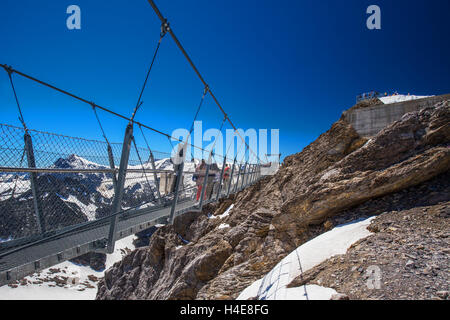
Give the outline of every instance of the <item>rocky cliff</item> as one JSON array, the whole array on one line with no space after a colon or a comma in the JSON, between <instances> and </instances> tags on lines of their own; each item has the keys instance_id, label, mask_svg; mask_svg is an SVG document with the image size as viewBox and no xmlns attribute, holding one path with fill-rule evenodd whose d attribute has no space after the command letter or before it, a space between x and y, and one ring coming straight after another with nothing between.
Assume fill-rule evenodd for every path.
<instances>
[{"instance_id":1,"label":"rocky cliff","mask_svg":"<svg viewBox=\"0 0 450 320\"><path fill-rule=\"evenodd\" d=\"M176 219L174 225L161 228L151 236L148 247L137 249L107 271L98 288L97 299L234 299L246 287L266 274L284 257L301 244L330 228L336 220L350 212L356 217L360 212L354 208L366 208L373 215L381 214L387 200L378 203L379 199L392 199L404 190L420 186L434 178L447 174L450 167L450 100L409 114L380 132L370 140L360 137L351 125L342 118L314 142L299 153L286 158L278 173L261 181L232 198L224 200L213 206L209 206L201 213L188 213ZM448 192L444 197L440 194L430 201L439 202L448 199ZM224 214L232 203L234 208Z\"/></svg>"}]
</instances>

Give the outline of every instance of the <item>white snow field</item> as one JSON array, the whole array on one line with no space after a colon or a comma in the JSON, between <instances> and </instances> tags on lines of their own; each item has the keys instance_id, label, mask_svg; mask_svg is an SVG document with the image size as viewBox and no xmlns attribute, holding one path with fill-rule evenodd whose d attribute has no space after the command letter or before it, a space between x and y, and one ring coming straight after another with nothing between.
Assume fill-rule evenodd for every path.
<instances>
[{"instance_id":1,"label":"white snow field","mask_svg":"<svg viewBox=\"0 0 450 320\"><path fill-rule=\"evenodd\" d=\"M0 287L0 300L94 300L97 292L97 283L88 278L89 276L99 278L104 277L104 271L98 273L87 266L76 265L68 260L60 264L44 270L39 273L26 277L27 283L25 286L19 284L17 288L13 288L7 285ZM121 260L127 251L134 250L133 240L135 236L131 235L116 242L114 253L107 255L106 264L106 271L115 263ZM61 287L56 285L55 281L44 282L39 284L32 282L42 282L41 278L60 278L62 277L68 277L75 280L75 284L67 284ZM60 270L56 273L49 270Z\"/></svg>"},{"instance_id":2,"label":"white snow field","mask_svg":"<svg viewBox=\"0 0 450 320\"><path fill-rule=\"evenodd\" d=\"M236 300L245 300L256 297L260 300L329 300L333 294L337 293L334 289L313 285L307 285L295 288L287 288L287 285L293 281L296 277L325 261L335 255L345 254L349 247L359 240L364 238L372 234L366 229L374 217L363 220L358 220L345 224L337 226L333 229L303 244L277 264L265 277L257 281L242 291Z\"/></svg>"},{"instance_id":3,"label":"white snow field","mask_svg":"<svg viewBox=\"0 0 450 320\"><path fill-rule=\"evenodd\" d=\"M406 95L394 95L392 96L388 96L379 98L379 100L383 102L385 104L389 104L406 101L415 100L430 97L432 96L426 96Z\"/></svg>"}]
</instances>

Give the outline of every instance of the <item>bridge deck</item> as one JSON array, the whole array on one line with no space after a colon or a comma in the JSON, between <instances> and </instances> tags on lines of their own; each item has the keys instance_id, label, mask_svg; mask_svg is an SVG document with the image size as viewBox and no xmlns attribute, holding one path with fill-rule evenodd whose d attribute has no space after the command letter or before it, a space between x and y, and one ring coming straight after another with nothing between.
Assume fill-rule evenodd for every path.
<instances>
[{"instance_id":1,"label":"bridge deck","mask_svg":"<svg viewBox=\"0 0 450 320\"><path fill-rule=\"evenodd\" d=\"M110 223L110 218L103 218L69 230L61 230L58 234L42 239L30 240L26 243L16 247L14 252L12 247L2 249L0 253L11 252L0 258L0 286L19 280L27 276L90 252L105 252L106 237L109 233ZM116 241L123 238L149 228L158 224L168 224L170 213L172 205L168 204L149 207L126 212L119 215L116 227ZM175 212L175 217L198 209L198 201L186 198L178 201ZM203 201L203 205L216 201L215 195L211 199ZM222 189L219 199L227 196L227 190ZM229 194L240 192L245 187L241 186ZM246 187L256 182L257 180L246 185Z\"/></svg>"},{"instance_id":2,"label":"bridge deck","mask_svg":"<svg viewBox=\"0 0 450 320\"><path fill-rule=\"evenodd\" d=\"M96 250L94 244L98 241L103 239L108 234L109 228L109 220L101 222L94 222L77 231L60 236L52 240L42 241L38 243L10 254L0 259L0 285L12 282L34 273L62 262ZM160 207L137 210L135 212L119 217L117 224L116 240L120 239L148 228L157 224L166 224L169 216L171 207ZM178 202L176 211L178 215L196 208L196 201L190 200Z\"/></svg>"}]
</instances>

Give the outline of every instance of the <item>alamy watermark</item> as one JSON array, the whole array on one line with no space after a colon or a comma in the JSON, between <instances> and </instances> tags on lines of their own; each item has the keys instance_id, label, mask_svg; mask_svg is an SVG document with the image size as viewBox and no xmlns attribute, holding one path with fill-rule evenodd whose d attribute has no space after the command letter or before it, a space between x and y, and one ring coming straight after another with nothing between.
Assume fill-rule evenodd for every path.
<instances>
[{"instance_id":1,"label":"alamy watermark","mask_svg":"<svg viewBox=\"0 0 450 320\"><path fill-rule=\"evenodd\" d=\"M81 8L77 5L71 5L67 7L66 13L70 15L66 18L66 25L69 30L81 30ZM366 9L366 14L370 15L366 21L366 25L369 30L381 30L381 8L377 5L371 5Z\"/></svg>"},{"instance_id":2,"label":"alamy watermark","mask_svg":"<svg viewBox=\"0 0 450 320\"><path fill-rule=\"evenodd\" d=\"M381 269L379 266L375 265L370 265L366 270L366 274L365 274L367 279L366 282L367 287L372 290L375 289L381 289L381 284L382 274Z\"/></svg>"},{"instance_id":3,"label":"alamy watermark","mask_svg":"<svg viewBox=\"0 0 450 320\"><path fill-rule=\"evenodd\" d=\"M367 28L370 30L380 30L381 28L381 10L379 6L377 5L371 5L367 8L366 13L370 15L367 19L366 24Z\"/></svg>"},{"instance_id":4,"label":"alamy watermark","mask_svg":"<svg viewBox=\"0 0 450 320\"><path fill-rule=\"evenodd\" d=\"M177 129L172 132L172 137L183 141L172 148L172 157L175 164L179 164L186 159L190 160L190 158L199 159L204 159L208 162L212 162L211 151L213 155L226 155L231 162L235 159L239 162L257 163L259 161L262 163L272 163L279 164L280 157L279 140L279 129L261 129L257 130L252 128L246 130L240 129L234 130L229 128L223 132L219 129L213 128L203 131L203 121L196 121L194 124L192 134L189 130L182 128ZM270 139L270 150L269 147L269 137Z\"/></svg>"},{"instance_id":5,"label":"alamy watermark","mask_svg":"<svg viewBox=\"0 0 450 320\"><path fill-rule=\"evenodd\" d=\"M71 5L67 7L66 13L69 14L66 21L66 25L69 30L80 30L81 28L81 10L79 6L75 5Z\"/></svg>"}]
</instances>

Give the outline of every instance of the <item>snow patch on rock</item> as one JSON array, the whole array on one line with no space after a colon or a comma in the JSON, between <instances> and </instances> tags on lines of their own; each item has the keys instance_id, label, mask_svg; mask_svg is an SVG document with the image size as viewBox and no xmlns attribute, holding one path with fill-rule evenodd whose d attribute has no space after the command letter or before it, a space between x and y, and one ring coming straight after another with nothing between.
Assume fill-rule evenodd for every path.
<instances>
[{"instance_id":1,"label":"snow patch on rock","mask_svg":"<svg viewBox=\"0 0 450 320\"><path fill-rule=\"evenodd\" d=\"M256 297L260 300L329 300L336 291L330 288L326 288L315 285L308 285L296 288L287 288L287 285L293 281L296 277L332 257L336 255L343 254L357 241L370 235L372 233L366 229L374 217L363 220L358 220L345 224L337 226L331 230L303 244L278 263L265 277L257 281L242 291L236 300L245 300Z\"/></svg>"},{"instance_id":2,"label":"snow patch on rock","mask_svg":"<svg viewBox=\"0 0 450 320\"><path fill-rule=\"evenodd\" d=\"M16 288L7 285L0 287L0 300L94 300L97 293L97 279L104 277L104 271L98 272L93 270L87 266L78 265L69 261L66 261L62 263L34 274L25 278L27 284L23 285L19 284ZM107 255L106 264L106 270L111 267L117 262L121 261L124 255L131 250L135 249L133 243L134 235L116 241L114 253ZM69 278L64 285L58 282L65 278ZM69 283L73 280L76 283Z\"/></svg>"}]
</instances>

